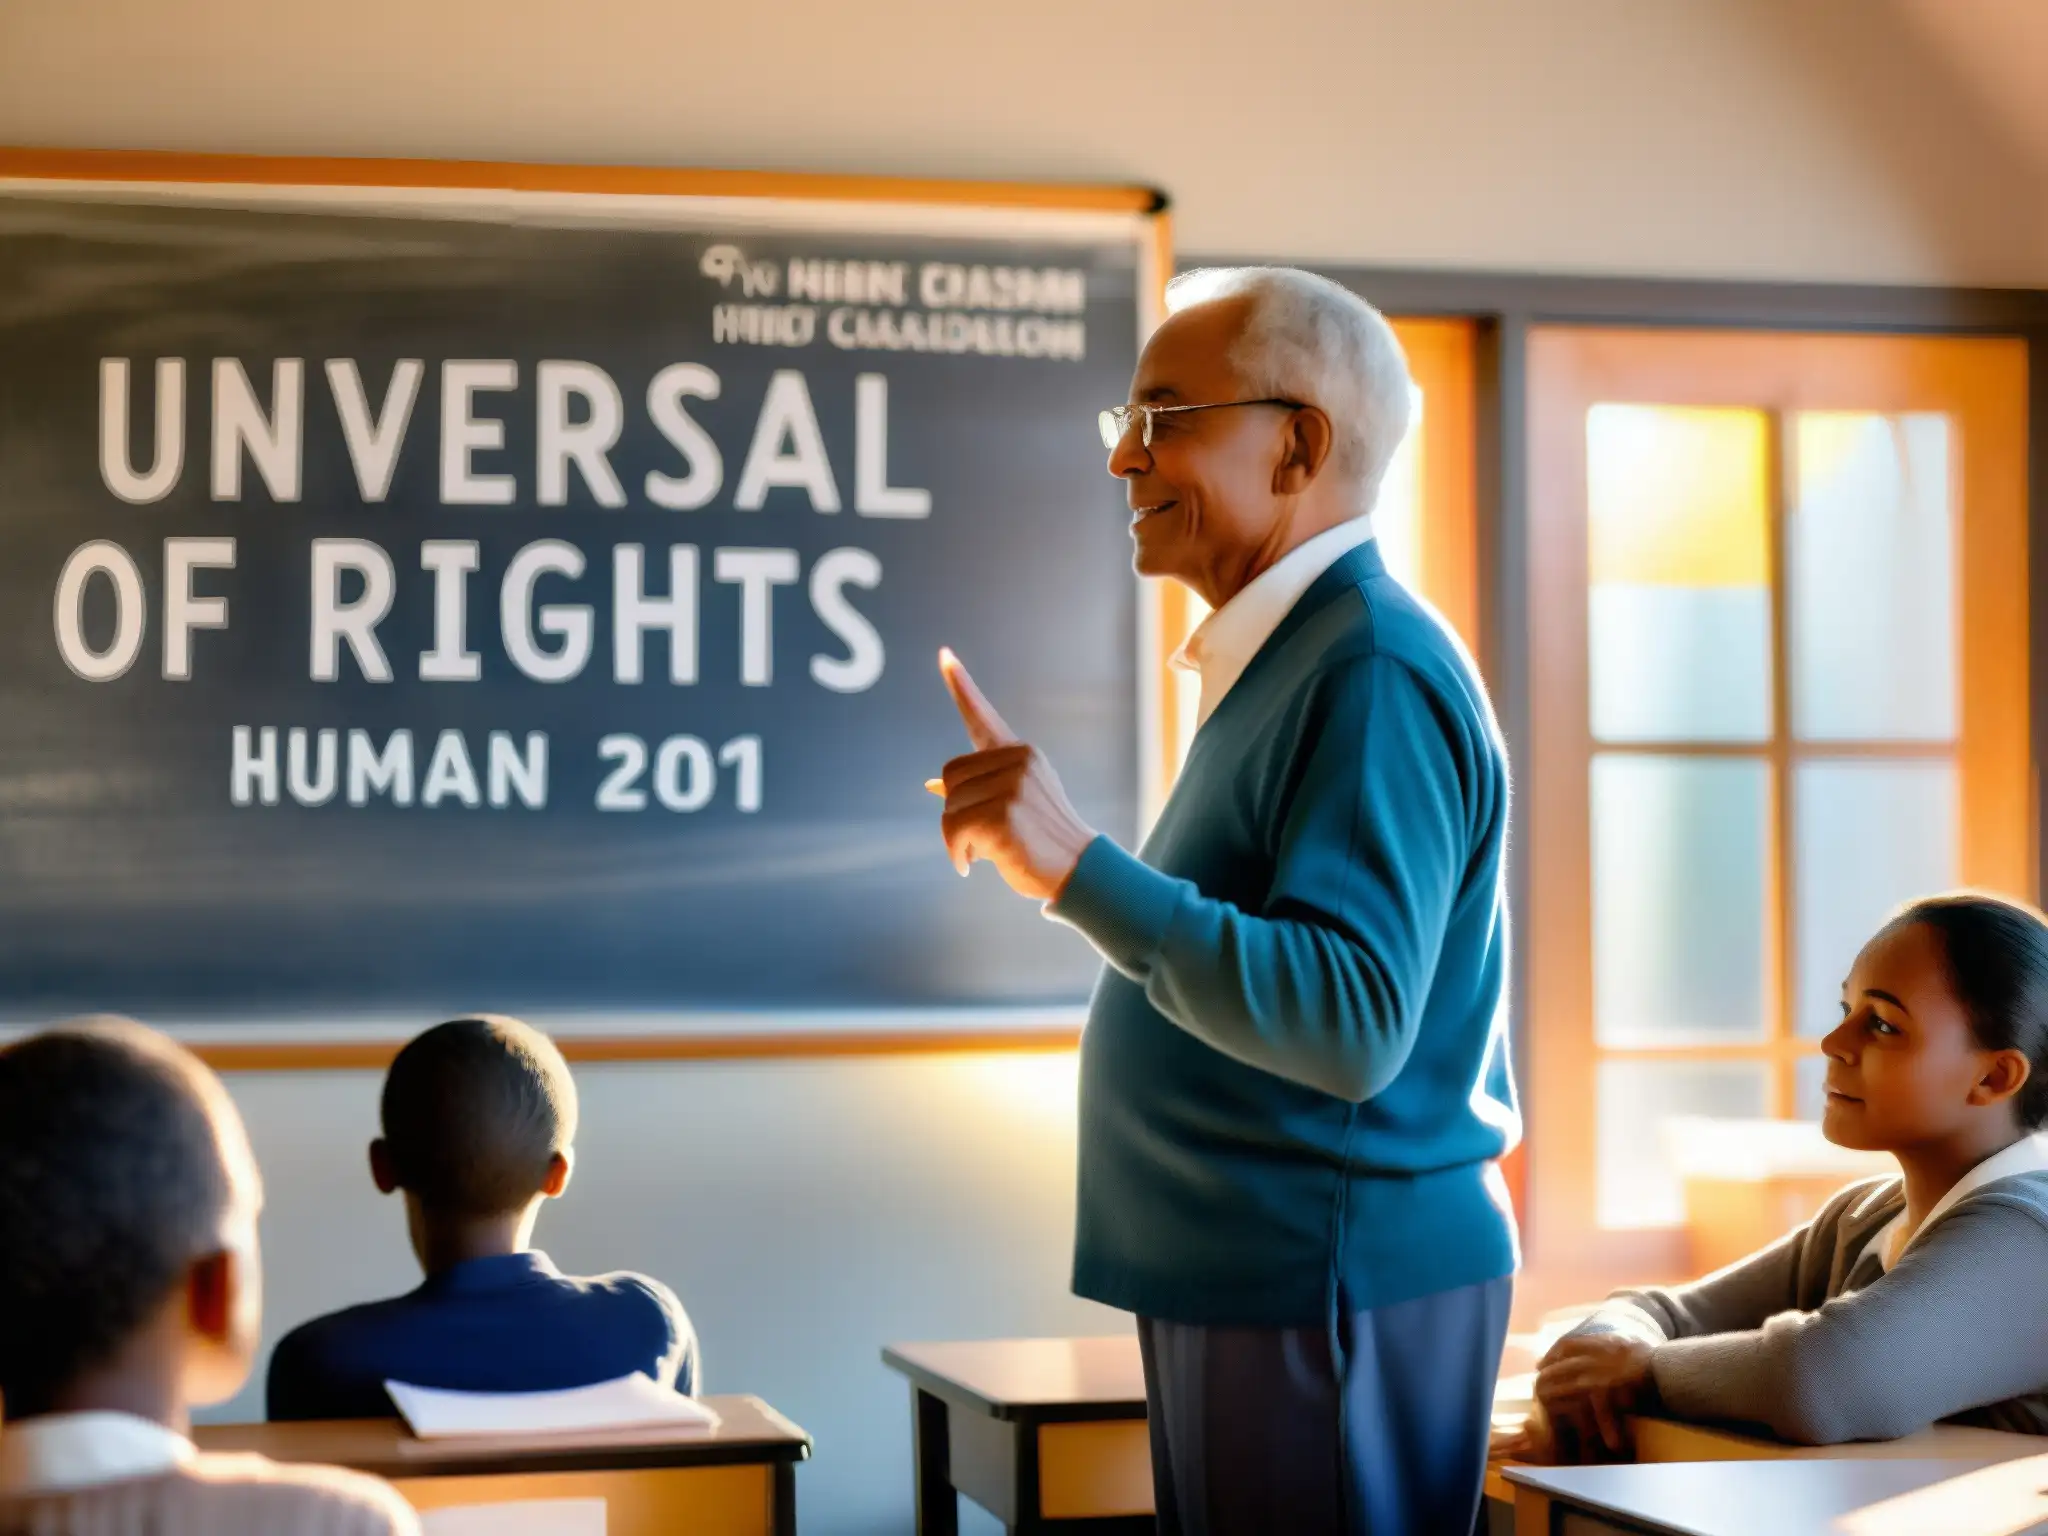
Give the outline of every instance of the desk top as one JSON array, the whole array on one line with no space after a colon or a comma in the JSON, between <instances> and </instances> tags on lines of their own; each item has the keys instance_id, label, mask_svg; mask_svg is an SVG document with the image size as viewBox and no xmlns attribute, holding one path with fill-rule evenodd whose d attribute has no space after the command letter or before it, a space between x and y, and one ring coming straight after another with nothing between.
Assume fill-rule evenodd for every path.
<instances>
[{"instance_id":1,"label":"desk top","mask_svg":"<svg viewBox=\"0 0 2048 1536\"><path fill-rule=\"evenodd\" d=\"M1724 1427L1637 1416L1631 1421L1636 1465L1741 1461L1890 1460L1990 1463L2039 1457L2048 1443L2044 1437L1941 1423L1896 1440L1817 1446L1796 1445ZM1510 1503L1513 1495L1502 1472L1524 1464L1489 1460L1485 1496Z\"/></svg>"},{"instance_id":2,"label":"desk top","mask_svg":"<svg viewBox=\"0 0 2048 1536\"><path fill-rule=\"evenodd\" d=\"M1037 1422L1065 1422L1145 1418L1146 1401L1139 1347L1134 1335L1112 1337L1027 1339L893 1345L882 1352L883 1362L935 1397L998 1419Z\"/></svg>"},{"instance_id":3,"label":"desk top","mask_svg":"<svg viewBox=\"0 0 2048 1536\"><path fill-rule=\"evenodd\" d=\"M1769 1460L1847 1460L1890 1459L1992 1462L2034 1457L2048 1450L2048 1439L2035 1435L1941 1422L1898 1439L1815 1446L1792 1444L1722 1426L1640 1416L1632 1421L1636 1463Z\"/></svg>"},{"instance_id":4,"label":"desk top","mask_svg":"<svg viewBox=\"0 0 2048 1536\"><path fill-rule=\"evenodd\" d=\"M398 1419L199 1425L193 1431L194 1442L205 1452L255 1452L280 1462L337 1465L394 1479L431 1477L599 1471L801 1461L812 1451L808 1434L759 1399L749 1396L710 1396L702 1401L721 1417L717 1429L677 1432L643 1429L560 1436L497 1436L436 1440L417 1440Z\"/></svg>"},{"instance_id":5,"label":"desk top","mask_svg":"<svg viewBox=\"0 0 2048 1536\"><path fill-rule=\"evenodd\" d=\"M1882 1459L1671 1463L1564 1468L1509 1468L1508 1482L1541 1491L1568 1510L1608 1516L1662 1536L1856 1536L2015 1536L2048 1531L2048 1497L2042 1490L2048 1457L1986 1464L1976 1461Z\"/></svg>"}]
</instances>

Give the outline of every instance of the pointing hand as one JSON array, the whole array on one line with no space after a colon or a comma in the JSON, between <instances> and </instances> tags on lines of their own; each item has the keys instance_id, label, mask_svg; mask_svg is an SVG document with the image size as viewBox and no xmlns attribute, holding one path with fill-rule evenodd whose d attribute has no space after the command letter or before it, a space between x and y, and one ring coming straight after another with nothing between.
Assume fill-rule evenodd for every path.
<instances>
[{"instance_id":1,"label":"pointing hand","mask_svg":"<svg viewBox=\"0 0 2048 1536\"><path fill-rule=\"evenodd\" d=\"M927 781L927 788L945 798L942 829L949 854L962 875L977 858L992 863L1017 893L1046 902L1059 896L1083 853L1096 834L1076 814L1050 762L1010 728L950 649L940 650L940 671L958 710L973 750L946 763L940 778Z\"/></svg>"}]
</instances>

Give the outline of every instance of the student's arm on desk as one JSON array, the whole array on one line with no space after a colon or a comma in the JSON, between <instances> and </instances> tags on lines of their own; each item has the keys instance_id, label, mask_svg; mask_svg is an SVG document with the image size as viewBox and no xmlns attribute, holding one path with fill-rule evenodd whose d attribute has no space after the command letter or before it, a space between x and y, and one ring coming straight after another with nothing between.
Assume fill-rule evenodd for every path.
<instances>
[{"instance_id":1,"label":"student's arm on desk","mask_svg":"<svg viewBox=\"0 0 2048 1536\"><path fill-rule=\"evenodd\" d=\"M700 1346L691 1321L674 1290L662 1282L645 1275L627 1274L615 1277L629 1289L637 1292L652 1304L651 1313L659 1332L654 1379L686 1396L700 1396L703 1390Z\"/></svg>"},{"instance_id":2,"label":"student's arm on desk","mask_svg":"<svg viewBox=\"0 0 2048 1536\"><path fill-rule=\"evenodd\" d=\"M1653 1409L1657 1352L1677 1340L1729 1334L1758 1327L1770 1317L1799 1307L1802 1275L1825 1271L1831 1244L1834 1220L1863 1194L1854 1186L1835 1197L1814 1221L1746 1259L1687 1286L1621 1292L1551 1349L1540 1366L1536 1391L1553 1427L1550 1449L1564 1460L1626 1452L1626 1417Z\"/></svg>"},{"instance_id":3,"label":"student's arm on desk","mask_svg":"<svg viewBox=\"0 0 2048 1536\"><path fill-rule=\"evenodd\" d=\"M1651 1373L1664 1411L1676 1417L1761 1424L1787 1440L1816 1444L1899 1437L1966 1410L2038 1391L2048 1376L2048 1288L2036 1280L2048 1249L2048 1232L2026 1208L1980 1199L1953 1211L1911 1247L1887 1276L1809 1311L1788 1310L1731 1331L1695 1330L1655 1345Z\"/></svg>"},{"instance_id":4,"label":"student's arm on desk","mask_svg":"<svg viewBox=\"0 0 2048 1536\"><path fill-rule=\"evenodd\" d=\"M1621 1333L1654 1346L1677 1340L1755 1328L1769 1318L1798 1306L1797 1281L1814 1228L1810 1225L1798 1229L1756 1253L1698 1281L1670 1288L1648 1288L1619 1292L1588 1319L1566 1336L1566 1340L1604 1333Z\"/></svg>"},{"instance_id":5,"label":"student's arm on desk","mask_svg":"<svg viewBox=\"0 0 2048 1536\"><path fill-rule=\"evenodd\" d=\"M683 1395L693 1397L701 1396L703 1391L699 1344L693 1328L685 1321L681 1347L673 1382L674 1390Z\"/></svg>"}]
</instances>

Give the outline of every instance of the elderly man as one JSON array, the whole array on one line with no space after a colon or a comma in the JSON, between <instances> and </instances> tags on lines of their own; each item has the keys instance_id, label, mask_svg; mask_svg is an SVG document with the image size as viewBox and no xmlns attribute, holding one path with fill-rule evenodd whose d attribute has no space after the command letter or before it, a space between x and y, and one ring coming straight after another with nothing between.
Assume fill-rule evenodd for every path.
<instances>
[{"instance_id":1,"label":"elderly man","mask_svg":"<svg viewBox=\"0 0 2048 1536\"><path fill-rule=\"evenodd\" d=\"M1139 572L1181 580L1214 607L1179 659L1200 673L1200 725L1177 786L1140 853L1127 852L1080 821L1047 760L1012 733L950 652L940 662L975 749L944 767L944 840L959 869L979 858L1090 941L1107 961L1083 1036L1076 1292L1138 1315L1161 1530L1207 1536L1284 1532L1423 1536L1470 1531L1481 1494L1490 1402L1507 1321L1517 1242L1496 1163L1518 1133L1505 1044L1507 766L1498 730L1472 664L1438 617L1386 575L1369 520L1379 484L1408 424L1410 384L1400 346L1378 312L1339 286L1298 270L1244 269L1185 275L1169 289L1170 316L1143 351L1128 404L1103 414L1110 471L1127 482Z\"/></svg>"}]
</instances>

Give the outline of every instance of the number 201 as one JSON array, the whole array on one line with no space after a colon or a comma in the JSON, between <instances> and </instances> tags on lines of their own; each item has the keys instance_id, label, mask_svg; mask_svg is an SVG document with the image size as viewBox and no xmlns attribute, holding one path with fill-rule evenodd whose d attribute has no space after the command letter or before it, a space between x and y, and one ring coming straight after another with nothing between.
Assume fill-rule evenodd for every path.
<instances>
[{"instance_id":1,"label":"number 201","mask_svg":"<svg viewBox=\"0 0 2048 1536\"><path fill-rule=\"evenodd\" d=\"M734 804L741 813L759 812L762 801L762 745L760 736L748 735L731 739L717 750L715 762L711 747L695 736L679 735L667 738L654 750L651 783L655 801L672 812L695 812L709 805L717 792L720 766L736 769ZM631 734L612 734L601 739L597 751L602 760L616 764L596 791L595 808L607 812L638 812L648 807L648 791L638 786L650 763L646 741Z\"/></svg>"}]
</instances>

